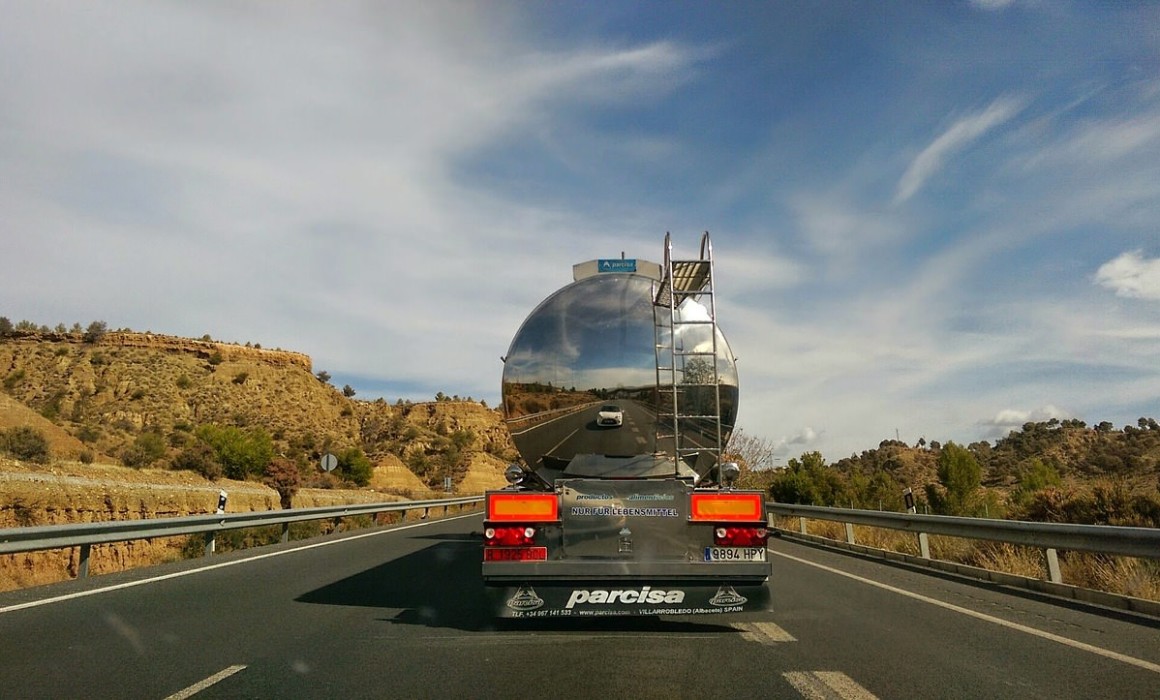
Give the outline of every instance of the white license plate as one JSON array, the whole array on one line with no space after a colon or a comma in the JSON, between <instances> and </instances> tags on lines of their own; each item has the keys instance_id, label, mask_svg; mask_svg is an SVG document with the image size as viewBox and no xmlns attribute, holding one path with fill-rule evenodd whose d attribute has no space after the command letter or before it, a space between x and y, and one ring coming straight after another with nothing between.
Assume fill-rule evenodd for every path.
<instances>
[{"instance_id":1,"label":"white license plate","mask_svg":"<svg viewBox=\"0 0 1160 700\"><path fill-rule=\"evenodd\" d=\"M704 560L708 562L737 561L747 561L766 562L766 549L762 547L706 547L704 551Z\"/></svg>"}]
</instances>

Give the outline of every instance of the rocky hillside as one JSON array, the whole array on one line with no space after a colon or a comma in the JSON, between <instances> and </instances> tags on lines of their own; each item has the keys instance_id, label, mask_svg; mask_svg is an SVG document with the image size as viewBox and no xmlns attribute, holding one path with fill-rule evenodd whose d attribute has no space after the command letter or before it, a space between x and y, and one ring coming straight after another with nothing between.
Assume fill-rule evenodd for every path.
<instances>
[{"instance_id":1,"label":"rocky hillside","mask_svg":"<svg viewBox=\"0 0 1160 700\"><path fill-rule=\"evenodd\" d=\"M166 440L170 451L147 466L161 466L189 441L190 432L202 424L260 428L272 436L276 453L301 462L315 463L323 452L359 448L375 463L393 455L405 463L428 467L429 474L419 474L433 485L447 475L461 481L474 454L486 453L504 461L515 453L497 412L475 402L445 401L415 404L357 400L312 374L311 358L299 353L144 333L112 332L88 339L78 333L8 333L0 342L0 426L34 424L49 436L54 457L112 463L123 462L127 450L142 433L157 433ZM440 463L452 436L456 436L454 463Z\"/></svg>"}]
</instances>

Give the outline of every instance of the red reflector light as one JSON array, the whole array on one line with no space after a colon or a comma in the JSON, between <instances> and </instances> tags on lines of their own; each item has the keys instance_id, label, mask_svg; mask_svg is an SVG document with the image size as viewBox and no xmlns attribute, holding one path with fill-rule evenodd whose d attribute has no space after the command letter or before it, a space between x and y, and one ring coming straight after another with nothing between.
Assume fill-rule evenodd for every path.
<instances>
[{"instance_id":1,"label":"red reflector light","mask_svg":"<svg viewBox=\"0 0 1160 700\"><path fill-rule=\"evenodd\" d=\"M484 546L526 546L534 543L535 528L528 526L520 525L518 526L510 526L488 527L484 529Z\"/></svg>"},{"instance_id":2,"label":"red reflector light","mask_svg":"<svg viewBox=\"0 0 1160 700\"><path fill-rule=\"evenodd\" d=\"M768 531L763 527L743 527L726 526L716 528L714 534L714 544L718 546L737 547L763 547L767 545Z\"/></svg>"},{"instance_id":3,"label":"red reflector light","mask_svg":"<svg viewBox=\"0 0 1160 700\"><path fill-rule=\"evenodd\" d=\"M484 561L547 561L547 547L506 547L504 548L484 548Z\"/></svg>"},{"instance_id":4,"label":"red reflector light","mask_svg":"<svg viewBox=\"0 0 1160 700\"><path fill-rule=\"evenodd\" d=\"M694 521L729 521L746 522L765 521L762 493L693 493L690 498L690 519Z\"/></svg>"},{"instance_id":5,"label":"red reflector light","mask_svg":"<svg viewBox=\"0 0 1160 700\"><path fill-rule=\"evenodd\" d=\"M549 522L559 520L558 499L555 494L541 494L510 492L487 493L486 519L490 521L517 522Z\"/></svg>"}]
</instances>

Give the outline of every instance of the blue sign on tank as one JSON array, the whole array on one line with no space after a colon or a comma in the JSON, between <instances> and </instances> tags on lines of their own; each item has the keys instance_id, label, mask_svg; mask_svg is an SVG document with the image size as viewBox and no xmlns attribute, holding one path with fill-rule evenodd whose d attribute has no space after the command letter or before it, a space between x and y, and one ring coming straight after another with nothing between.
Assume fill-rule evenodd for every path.
<instances>
[{"instance_id":1,"label":"blue sign on tank","mask_svg":"<svg viewBox=\"0 0 1160 700\"><path fill-rule=\"evenodd\" d=\"M600 259L598 262L598 272L603 273L635 273L637 270L636 259Z\"/></svg>"}]
</instances>

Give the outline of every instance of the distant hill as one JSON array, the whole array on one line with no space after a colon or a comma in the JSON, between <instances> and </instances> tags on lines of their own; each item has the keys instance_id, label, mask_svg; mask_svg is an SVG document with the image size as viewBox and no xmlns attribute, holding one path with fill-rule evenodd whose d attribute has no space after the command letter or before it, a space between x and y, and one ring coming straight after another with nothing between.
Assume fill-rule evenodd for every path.
<instances>
[{"instance_id":1,"label":"distant hill","mask_svg":"<svg viewBox=\"0 0 1160 700\"><path fill-rule=\"evenodd\" d=\"M896 440L884 440L876 447L829 464L816 451L789 460L785 469L748 472L746 485L766 489L779 502L898 511L904 509L904 490L909 488L919 512L1044 521L1160 527L1160 425L1152 418L1140 418L1136 426L1128 425L1119 430L1106 421L1091 427L1078 420L1030 422L992 444L983 440L965 446L922 441L912 446Z\"/></svg>"},{"instance_id":2,"label":"distant hill","mask_svg":"<svg viewBox=\"0 0 1160 700\"><path fill-rule=\"evenodd\" d=\"M1113 480L1122 483L1131 490L1154 490L1160 486L1160 425L1153 418L1140 418L1136 425L1127 425L1119 430L1106 421L1090 428L1083 421L1053 419L1041 422L1029 422L992 444L986 441L975 442L965 446L981 467L983 486L1007 490L1016 488L1036 460L1060 477L1061 484L1079 484L1101 480ZM894 475L900 482L918 487L937 482L937 462L941 444L936 441L911 446L896 440L884 440L878 447L838 461L831 465L837 470L868 475L882 469Z\"/></svg>"},{"instance_id":3,"label":"distant hill","mask_svg":"<svg viewBox=\"0 0 1160 700\"><path fill-rule=\"evenodd\" d=\"M9 328L0 337L0 429L28 424L46 435L53 458L112 463L125 462L130 448L145 432L162 436L166 451L146 466L163 467L189 443L197 426L208 424L265 430L273 439L274 453L303 464L316 465L322 453L358 448L375 464L407 465L425 485L441 487L445 475L462 482L478 455L490 469L494 462L513 459L516 455L498 412L474 401L443 400L424 403L363 401L329 384L326 373L313 374L310 356L299 353L224 342L127 331L88 333ZM304 469L321 480L317 485L327 485L317 470ZM502 468L496 475L502 485Z\"/></svg>"}]
</instances>

